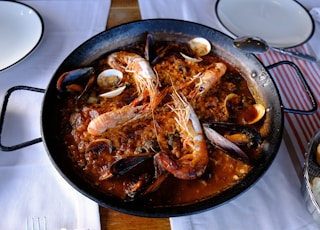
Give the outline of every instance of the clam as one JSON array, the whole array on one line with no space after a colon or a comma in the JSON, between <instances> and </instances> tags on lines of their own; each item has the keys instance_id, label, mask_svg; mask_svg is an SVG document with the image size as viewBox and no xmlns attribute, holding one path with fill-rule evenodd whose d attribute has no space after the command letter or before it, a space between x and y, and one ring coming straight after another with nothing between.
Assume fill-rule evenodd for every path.
<instances>
[{"instance_id":1,"label":"clam","mask_svg":"<svg viewBox=\"0 0 320 230\"><path fill-rule=\"evenodd\" d=\"M226 109L228 113L230 108L231 110L234 106L235 105L239 104L241 100L241 98L238 94L232 93L229 94L225 97L224 104L225 109L226 107Z\"/></svg>"},{"instance_id":2,"label":"clam","mask_svg":"<svg viewBox=\"0 0 320 230\"><path fill-rule=\"evenodd\" d=\"M119 95L125 90L126 86L125 85L121 87L120 87L105 93L99 95L100 97L111 98L112 98Z\"/></svg>"},{"instance_id":3,"label":"clam","mask_svg":"<svg viewBox=\"0 0 320 230\"><path fill-rule=\"evenodd\" d=\"M246 110L248 110L247 115L246 117L245 115L245 119L247 123L248 124L253 124L259 121L265 114L265 107L261 104L254 104Z\"/></svg>"},{"instance_id":4,"label":"clam","mask_svg":"<svg viewBox=\"0 0 320 230\"><path fill-rule=\"evenodd\" d=\"M97 80L97 84L102 88L111 89L118 87L121 82L123 78L123 75L121 71L114 69L109 69L102 71L98 76Z\"/></svg>"},{"instance_id":5,"label":"clam","mask_svg":"<svg viewBox=\"0 0 320 230\"><path fill-rule=\"evenodd\" d=\"M121 71L114 69L108 69L103 71L99 74L97 79L97 83L101 89L108 91L99 95L100 97L111 98L119 95L125 90L126 86L120 86L121 82L123 78L123 75Z\"/></svg>"},{"instance_id":6,"label":"clam","mask_svg":"<svg viewBox=\"0 0 320 230\"><path fill-rule=\"evenodd\" d=\"M191 57L181 52L180 53L185 59L185 60L196 63L197 62L201 62L202 60L203 59L199 57L197 58Z\"/></svg>"},{"instance_id":7,"label":"clam","mask_svg":"<svg viewBox=\"0 0 320 230\"><path fill-rule=\"evenodd\" d=\"M259 103L251 105L245 105L241 96L233 93L229 93L226 97L224 101L224 106L227 113L229 117L233 115L237 117L238 121L243 124L253 124L259 121L264 117L265 113L265 106Z\"/></svg>"},{"instance_id":8,"label":"clam","mask_svg":"<svg viewBox=\"0 0 320 230\"><path fill-rule=\"evenodd\" d=\"M198 37L191 39L188 43L192 51L198 56L204 56L208 54L211 50L211 46L210 42L206 39L201 37Z\"/></svg>"},{"instance_id":9,"label":"clam","mask_svg":"<svg viewBox=\"0 0 320 230\"><path fill-rule=\"evenodd\" d=\"M193 57L191 57L181 52L179 53L188 61L194 62L198 62L202 61L202 58L200 57L207 55L211 50L211 46L210 42L206 39L201 37L196 37L188 41L189 48L191 49Z\"/></svg>"}]
</instances>

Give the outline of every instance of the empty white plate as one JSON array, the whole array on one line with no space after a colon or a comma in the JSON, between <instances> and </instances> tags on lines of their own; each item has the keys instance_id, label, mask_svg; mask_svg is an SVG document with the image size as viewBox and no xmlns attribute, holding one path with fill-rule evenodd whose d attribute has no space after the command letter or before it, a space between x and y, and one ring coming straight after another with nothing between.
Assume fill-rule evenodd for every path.
<instances>
[{"instance_id":1,"label":"empty white plate","mask_svg":"<svg viewBox=\"0 0 320 230\"><path fill-rule=\"evenodd\" d=\"M300 45L307 41L313 34L314 30L314 23L308 11L296 1L292 0L218 0L216 7L216 13L220 21L230 32L236 36L257 36L262 38L268 42L270 46L280 48L287 48Z\"/></svg>"},{"instance_id":2,"label":"empty white plate","mask_svg":"<svg viewBox=\"0 0 320 230\"><path fill-rule=\"evenodd\" d=\"M43 28L44 28L42 19L39 14L32 8L24 4L16 2L6 1L0 1L0 71L5 69L15 64L30 54L39 43L43 35Z\"/></svg>"}]
</instances>

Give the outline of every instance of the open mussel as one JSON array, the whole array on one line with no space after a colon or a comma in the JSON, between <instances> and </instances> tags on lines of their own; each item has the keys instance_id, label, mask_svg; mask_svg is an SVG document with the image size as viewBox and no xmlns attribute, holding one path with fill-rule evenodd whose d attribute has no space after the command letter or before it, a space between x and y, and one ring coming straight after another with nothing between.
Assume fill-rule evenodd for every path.
<instances>
[{"instance_id":1,"label":"open mussel","mask_svg":"<svg viewBox=\"0 0 320 230\"><path fill-rule=\"evenodd\" d=\"M140 163L144 162L152 157L153 157L154 153L143 153L145 154L134 155L125 157L118 160L113 163L110 168L110 172L114 175L122 175L139 165Z\"/></svg>"},{"instance_id":2,"label":"open mussel","mask_svg":"<svg viewBox=\"0 0 320 230\"><path fill-rule=\"evenodd\" d=\"M113 176L121 176L126 174L129 179L125 181L124 185L126 194L126 201L132 201L143 197L148 194L157 190L163 182L168 177L169 173L164 169L158 165L154 158L157 152L160 151L158 144L154 141L149 141L139 148L136 149L136 154L128 156L124 156L111 164L109 173ZM146 167L149 167L149 170L146 170ZM150 168L151 164L153 167ZM149 163L153 162L153 164Z\"/></svg>"},{"instance_id":3,"label":"open mussel","mask_svg":"<svg viewBox=\"0 0 320 230\"><path fill-rule=\"evenodd\" d=\"M259 132L254 128L250 126L246 125L240 125L231 123L219 122L214 122L208 123L203 124L204 132L206 136L210 143L219 148L231 154L231 155L246 161L250 159L243 149L247 149L256 148L260 146L262 142L262 138Z\"/></svg>"},{"instance_id":4,"label":"open mussel","mask_svg":"<svg viewBox=\"0 0 320 230\"><path fill-rule=\"evenodd\" d=\"M93 85L95 78L95 71L93 67L84 67L86 68L81 68L65 72L58 78L56 85L57 90L61 93L68 92L72 93L74 92L79 93L79 99L87 90L87 89Z\"/></svg>"},{"instance_id":5,"label":"open mussel","mask_svg":"<svg viewBox=\"0 0 320 230\"><path fill-rule=\"evenodd\" d=\"M207 126L216 130L221 133L224 133L225 137L231 141L239 145L247 145L248 147L252 147L256 148L258 146L262 143L262 138L258 130L251 126L245 125L240 125L231 123L223 122L214 122L210 123L206 123Z\"/></svg>"},{"instance_id":6,"label":"open mussel","mask_svg":"<svg viewBox=\"0 0 320 230\"><path fill-rule=\"evenodd\" d=\"M112 151L112 145L113 147L111 140L103 138L99 138L89 143L89 144L86 148L86 152L91 152L95 154L102 154L100 153L110 154Z\"/></svg>"},{"instance_id":7,"label":"open mussel","mask_svg":"<svg viewBox=\"0 0 320 230\"><path fill-rule=\"evenodd\" d=\"M126 189L125 188L126 194L126 201L132 201L140 198L144 196L157 190L161 185L167 178L169 176L169 172L162 168L163 167L157 167L159 166L155 163L154 162L155 171L154 175L152 175L148 173L144 173L137 175L133 176L132 180L125 183Z\"/></svg>"},{"instance_id":8,"label":"open mussel","mask_svg":"<svg viewBox=\"0 0 320 230\"><path fill-rule=\"evenodd\" d=\"M120 159L116 161L111 165L110 169L110 173L114 176L121 176L127 173L130 175L128 180L126 180L124 184L125 188L126 197L125 201L132 201L137 199L157 190L169 174L168 172L163 169L159 167L154 162L154 173L148 172L135 171L139 166L144 169L143 163L147 161L151 161L155 154L154 152L147 152L141 154L129 156Z\"/></svg>"},{"instance_id":9,"label":"open mussel","mask_svg":"<svg viewBox=\"0 0 320 230\"><path fill-rule=\"evenodd\" d=\"M146 42L144 51L144 55L145 59L149 61L151 64L156 57L157 55L155 48L155 44L154 37L152 34L148 33L146 38Z\"/></svg>"}]
</instances>

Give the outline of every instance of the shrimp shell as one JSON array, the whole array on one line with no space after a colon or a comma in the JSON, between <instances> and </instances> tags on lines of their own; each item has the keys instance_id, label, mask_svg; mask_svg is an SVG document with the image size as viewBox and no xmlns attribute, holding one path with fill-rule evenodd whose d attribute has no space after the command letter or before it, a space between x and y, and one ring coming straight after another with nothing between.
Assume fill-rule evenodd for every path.
<instances>
[{"instance_id":1,"label":"shrimp shell","mask_svg":"<svg viewBox=\"0 0 320 230\"><path fill-rule=\"evenodd\" d=\"M107 112L102 114L91 120L87 128L87 130L90 134L95 136L99 136L108 129L118 127L126 124L127 122L141 118L144 114L142 114L142 110L147 106L140 105L142 106L136 106L128 105L119 109L112 111Z\"/></svg>"},{"instance_id":2,"label":"shrimp shell","mask_svg":"<svg viewBox=\"0 0 320 230\"><path fill-rule=\"evenodd\" d=\"M179 131L183 144L184 148L189 150L191 153L186 154L178 159L174 159L168 154L163 151L155 155L155 161L169 172L175 177L181 179L188 180L195 179L201 176L204 172L207 166L209 158L208 155L205 138L199 121L197 116L193 109L184 96L180 95L175 91L172 96L174 103L174 107L170 108L175 112L177 116L175 119L177 123L177 127Z\"/></svg>"}]
</instances>

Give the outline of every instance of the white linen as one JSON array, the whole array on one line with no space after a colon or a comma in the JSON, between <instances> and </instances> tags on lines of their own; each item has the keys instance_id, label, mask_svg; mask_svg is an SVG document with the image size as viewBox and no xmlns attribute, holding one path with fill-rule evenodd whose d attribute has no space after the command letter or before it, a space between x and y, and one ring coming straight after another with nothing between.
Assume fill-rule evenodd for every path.
<instances>
[{"instance_id":1,"label":"white linen","mask_svg":"<svg viewBox=\"0 0 320 230\"><path fill-rule=\"evenodd\" d=\"M141 14L142 19L161 18L179 19L192 21L198 23L212 27L225 33L231 35L219 22L217 17L215 13L215 0L201 0L197 1L193 0L189 1L185 0L153 0L149 1L145 0L139 0L139 3Z\"/></svg>"},{"instance_id":2,"label":"white linen","mask_svg":"<svg viewBox=\"0 0 320 230\"><path fill-rule=\"evenodd\" d=\"M0 152L0 229L14 230L19 229L25 229L27 217L41 217L46 216L47 222L47 229L66 229L70 230L83 229L100 230L100 221L98 204L82 195L64 180L51 163L42 142L35 145L11 152ZM0 93L1 103L5 93L10 87L18 85L26 85L35 87L46 88L55 70L71 51L89 38L105 29L111 0L26 0L22 2L37 10L43 18L44 24L44 34L42 42L30 56L16 65L0 73ZM19 143L33 138L40 137L40 112L43 95L39 93L20 91L13 94L9 102L2 134L2 144L7 146Z\"/></svg>"},{"instance_id":3,"label":"white linen","mask_svg":"<svg viewBox=\"0 0 320 230\"><path fill-rule=\"evenodd\" d=\"M301 178L297 174L290 158L288 149L284 142L282 142L277 157L269 169L261 179L251 188L235 199L215 209L198 214L180 217L170 218L171 228L174 230L200 230L209 229L220 230L239 229L254 230L258 229L263 230L291 230L306 229L311 230L320 228L308 212L300 190L301 183L300 182ZM139 0L141 14L143 19L159 18L168 18L188 20L210 26L227 34L228 33L219 22L215 14L215 0L144 0ZM315 7L314 2L308 1L308 6Z\"/></svg>"}]
</instances>

